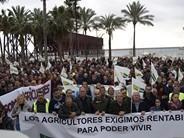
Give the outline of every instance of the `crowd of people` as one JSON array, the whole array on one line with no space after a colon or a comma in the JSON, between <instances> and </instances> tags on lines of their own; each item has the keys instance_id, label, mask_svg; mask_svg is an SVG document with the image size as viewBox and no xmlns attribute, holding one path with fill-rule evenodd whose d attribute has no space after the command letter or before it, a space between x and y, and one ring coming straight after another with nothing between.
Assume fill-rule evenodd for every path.
<instances>
[{"instance_id":1,"label":"crowd of people","mask_svg":"<svg viewBox=\"0 0 184 138\"><path fill-rule=\"evenodd\" d=\"M16 89L23 86L33 86L45 83L47 80L51 80L52 84L52 97L50 101L44 97L44 92L40 90L37 93L37 99L31 106L27 104L26 99L23 94L17 97L16 103L11 114L11 117L16 118L13 125L10 116L9 118L2 104L0 104L0 129L15 129L19 130L19 118L18 118L20 111L25 111L39 113L51 113L63 119L73 118L80 115L84 115L88 113L92 113L98 115L104 115L107 113L122 116L126 114L139 112L143 115L147 112L151 111L180 110L184 110L184 92L183 79L178 81L178 70L184 70L184 60L179 58L171 58L155 57L148 55L149 56L139 57L136 60L131 57L118 57L115 62L105 60L105 58L82 60L82 61L74 59L61 61L50 61L51 67L43 73L40 72L41 63L37 61L27 63L23 63L17 67L19 71L19 75L10 74L9 65L5 63L0 65L0 95L3 95ZM146 85L143 97L142 99L139 92L132 92L132 97L127 97L127 88L126 86L131 84L131 78L135 77L134 66L144 74L142 78ZM120 85L119 82L114 82L114 69L113 67L115 64L121 66L130 68L129 80L124 84L121 83L120 89L116 93L112 85ZM72 90L70 89L64 91L60 76L62 68L66 68L67 78L71 80L76 84L80 85L79 93L75 98L72 94ZM152 85L150 81L151 75L151 63L153 63L158 73L159 77L156 83ZM88 86L95 83L95 88L93 92ZM104 85L110 85L107 91L104 86Z\"/></svg>"}]
</instances>

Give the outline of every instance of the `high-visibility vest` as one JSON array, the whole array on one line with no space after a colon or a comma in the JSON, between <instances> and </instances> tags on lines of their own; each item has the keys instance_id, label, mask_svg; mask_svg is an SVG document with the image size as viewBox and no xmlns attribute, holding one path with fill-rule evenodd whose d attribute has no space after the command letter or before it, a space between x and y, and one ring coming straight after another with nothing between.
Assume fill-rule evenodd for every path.
<instances>
[{"instance_id":1,"label":"high-visibility vest","mask_svg":"<svg viewBox=\"0 0 184 138\"><path fill-rule=\"evenodd\" d=\"M45 109L46 113L49 113L49 99L46 99L46 101L47 101L45 105ZM34 112L38 113L37 112L37 103L36 105L37 101L36 100L33 104L34 107L33 108Z\"/></svg>"}]
</instances>

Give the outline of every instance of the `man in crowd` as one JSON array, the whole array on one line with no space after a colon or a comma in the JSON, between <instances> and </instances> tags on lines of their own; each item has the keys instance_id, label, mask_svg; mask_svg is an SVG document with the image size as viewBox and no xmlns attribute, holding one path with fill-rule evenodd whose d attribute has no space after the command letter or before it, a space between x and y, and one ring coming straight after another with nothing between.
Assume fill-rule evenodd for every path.
<instances>
[{"instance_id":1,"label":"man in crowd","mask_svg":"<svg viewBox=\"0 0 184 138\"><path fill-rule=\"evenodd\" d=\"M143 97L144 95L144 100L143 100L146 105L147 105L148 109L149 109L153 106L155 105L155 101L156 97L153 95L152 90L153 90L151 86L152 85L147 85L145 88L144 94Z\"/></svg>"},{"instance_id":2,"label":"man in crowd","mask_svg":"<svg viewBox=\"0 0 184 138\"><path fill-rule=\"evenodd\" d=\"M128 107L131 107L131 98L127 96L127 92L126 87L122 87L120 90L121 94L122 92L123 98L123 103ZM130 109L131 108L129 108L129 109ZM129 112L130 112L130 111L129 110Z\"/></svg>"},{"instance_id":3,"label":"man in crowd","mask_svg":"<svg viewBox=\"0 0 184 138\"><path fill-rule=\"evenodd\" d=\"M114 114L121 116L123 116L125 114L130 112L130 107L126 104L125 104L123 100L123 96L122 92L118 92L116 96L116 100L111 103L109 107L111 107L109 109L109 113Z\"/></svg>"},{"instance_id":4,"label":"man in crowd","mask_svg":"<svg viewBox=\"0 0 184 138\"><path fill-rule=\"evenodd\" d=\"M143 112L149 111L149 110L146 104L142 101L140 97L140 93L138 92L133 92L132 99L132 110L131 108L132 113L140 112L144 113Z\"/></svg>"},{"instance_id":5,"label":"man in crowd","mask_svg":"<svg viewBox=\"0 0 184 138\"><path fill-rule=\"evenodd\" d=\"M76 99L77 100L75 100L80 110L82 115L84 115L86 113L93 113L92 98L87 95L87 93L86 88L82 86L81 88L80 86L79 95Z\"/></svg>"},{"instance_id":6,"label":"man in crowd","mask_svg":"<svg viewBox=\"0 0 184 138\"><path fill-rule=\"evenodd\" d=\"M62 91L61 90L57 88L54 92L53 95L53 97L50 102L49 107L49 113L58 114L58 113L60 106L64 104L64 96L62 95Z\"/></svg>"},{"instance_id":7,"label":"man in crowd","mask_svg":"<svg viewBox=\"0 0 184 138\"><path fill-rule=\"evenodd\" d=\"M37 93L37 100L33 103L32 110L33 112L38 113L49 113L49 100L44 97L44 91L42 90L38 90Z\"/></svg>"},{"instance_id":8,"label":"man in crowd","mask_svg":"<svg viewBox=\"0 0 184 138\"><path fill-rule=\"evenodd\" d=\"M102 95L100 89L98 89L96 88L94 92L95 97L93 103L93 107L96 115L101 115L99 114L104 115L105 115L106 110L107 112L108 100L106 98L102 98Z\"/></svg>"},{"instance_id":9,"label":"man in crowd","mask_svg":"<svg viewBox=\"0 0 184 138\"><path fill-rule=\"evenodd\" d=\"M72 97L66 97L65 100L64 104L62 106L61 105L58 113L58 117L64 119L73 118L80 115L80 111L78 107L75 102L74 103Z\"/></svg>"}]
</instances>

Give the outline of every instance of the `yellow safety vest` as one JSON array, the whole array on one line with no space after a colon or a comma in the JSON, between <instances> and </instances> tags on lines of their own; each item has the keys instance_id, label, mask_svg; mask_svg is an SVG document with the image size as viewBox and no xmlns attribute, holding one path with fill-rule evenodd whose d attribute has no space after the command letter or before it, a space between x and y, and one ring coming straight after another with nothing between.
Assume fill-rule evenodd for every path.
<instances>
[{"instance_id":1,"label":"yellow safety vest","mask_svg":"<svg viewBox=\"0 0 184 138\"><path fill-rule=\"evenodd\" d=\"M46 113L49 113L49 99L46 99L47 103L46 101L45 107ZM37 107L36 102L37 102L36 100L33 104L34 107L33 108L34 112L37 113Z\"/></svg>"}]
</instances>

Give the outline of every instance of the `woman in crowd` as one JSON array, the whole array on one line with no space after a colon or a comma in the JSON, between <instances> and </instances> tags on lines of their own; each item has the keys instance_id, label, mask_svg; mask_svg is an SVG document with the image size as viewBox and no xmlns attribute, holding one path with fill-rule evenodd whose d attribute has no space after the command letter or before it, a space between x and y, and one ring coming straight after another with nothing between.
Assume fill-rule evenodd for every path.
<instances>
[{"instance_id":1,"label":"woman in crowd","mask_svg":"<svg viewBox=\"0 0 184 138\"><path fill-rule=\"evenodd\" d=\"M161 102L159 98L156 98L155 101L155 105L150 108L150 111L160 111L164 110L161 104Z\"/></svg>"},{"instance_id":2,"label":"woman in crowd","mask_svg":"<svg viewBox=\"0 0 184 138\"><path fill-rule=\"evenodd\" d=\"M8 116L2 103L0 101L0 129L13 130L14 128L12 119L9 117Z\"/></svg>"},{"instance_id":3,"label":"woman in crowd","mask_svg":"<svg viewBox=\"0 0 184 138\"><path fill-rule=\"evenodd\" d=\"M22 94L18 96L16 100L16 102L12 111L11 115L14 119L15 117L15 126L17 130L20 130L19 121L19 115L21 111L25 112L29 111L30 112L31 111L31 107L27 102L24 95Z\"/></svg>"},{"instance_id":4,"label":"woman in crowd","mask_svg":"<svg viewBox=\"0 0 184 138\"><path fill-rule=\"evenodd\" d=\"M177 93L173 93L171 96L171 100L168 105L169 110L178 110L182 109L182 103L179 99L179 94Z\"/></svg>"}]
</instances>

